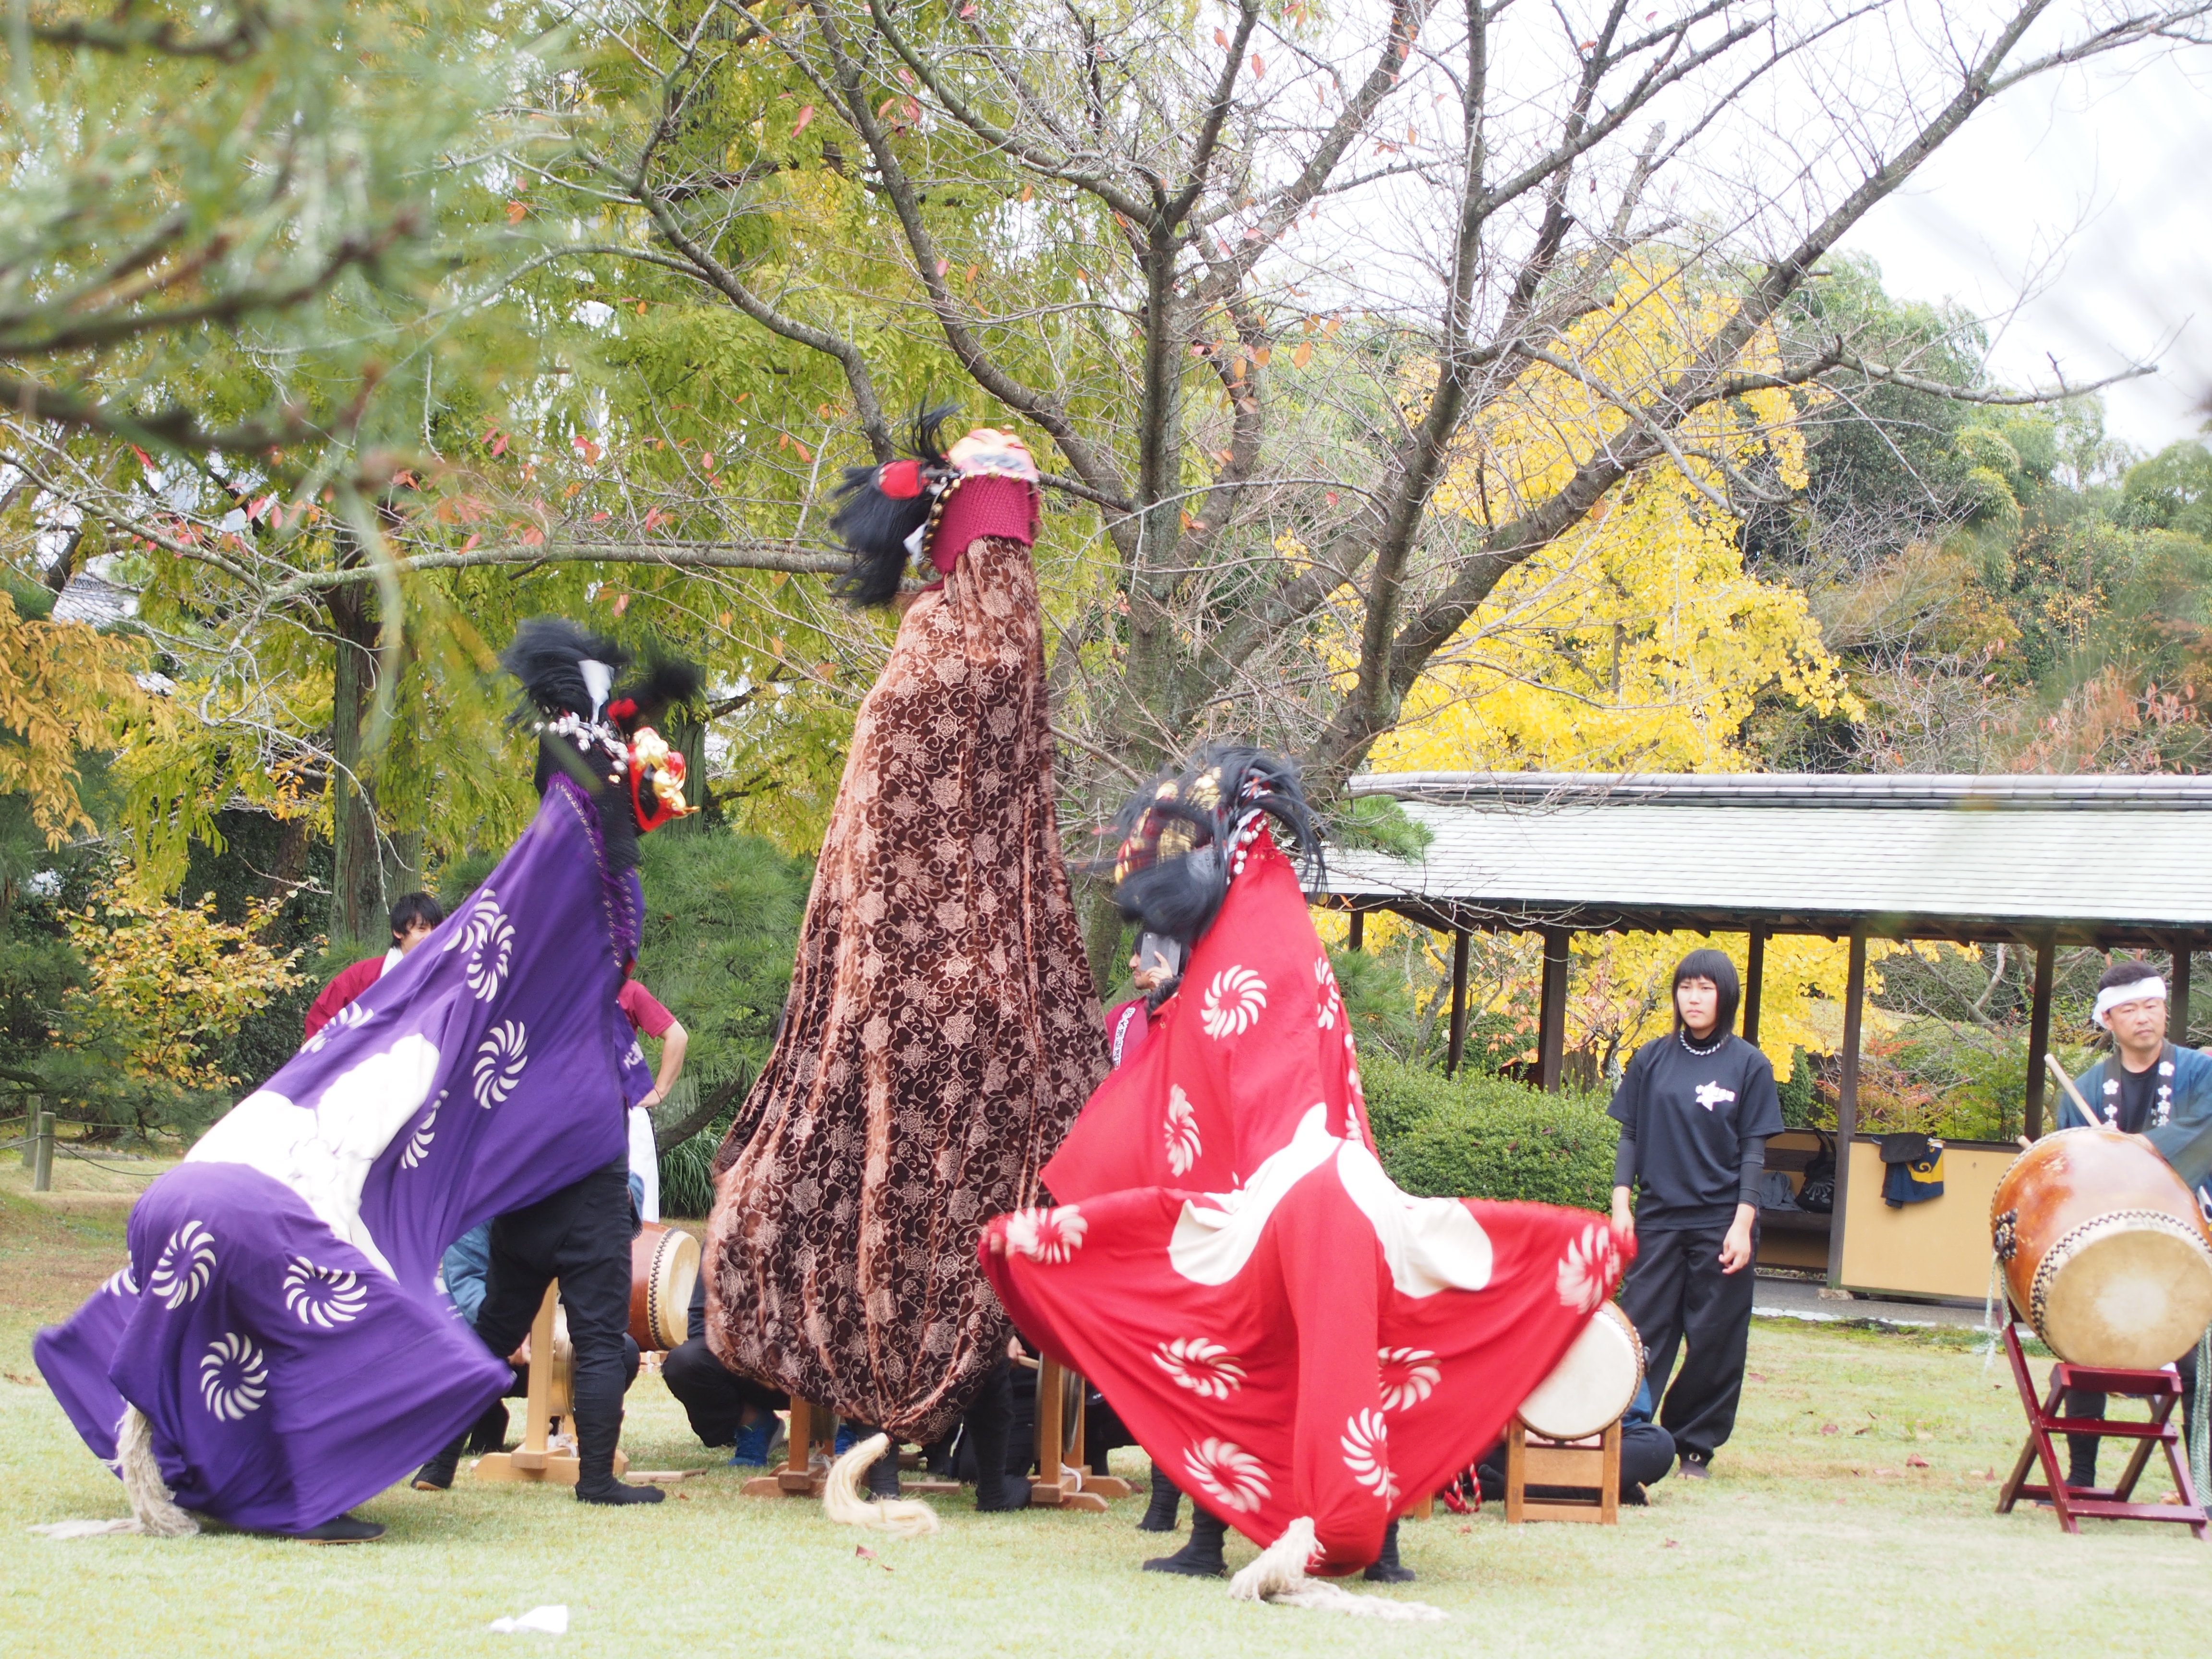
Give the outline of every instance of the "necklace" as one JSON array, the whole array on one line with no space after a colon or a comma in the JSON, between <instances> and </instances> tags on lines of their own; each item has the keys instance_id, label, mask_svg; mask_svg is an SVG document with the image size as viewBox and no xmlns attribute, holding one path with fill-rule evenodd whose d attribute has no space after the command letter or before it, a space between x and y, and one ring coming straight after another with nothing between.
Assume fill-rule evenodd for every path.
<instances>
[{"instance_id":1,"label":"necklace","mask_svg":"<svg viewBox=\"0 0 2212 1659\"><path fill-rule=\"evenodd\" d=\"M1712 1054L1726 1042L1729 1033L1717 1029L1709 1046L1701 1048L1692 1042L1686 1026L1678 1028L1678 1036L1683 1048L1694 1056L1704 1057Z\"/></svg>"}]
</instances>

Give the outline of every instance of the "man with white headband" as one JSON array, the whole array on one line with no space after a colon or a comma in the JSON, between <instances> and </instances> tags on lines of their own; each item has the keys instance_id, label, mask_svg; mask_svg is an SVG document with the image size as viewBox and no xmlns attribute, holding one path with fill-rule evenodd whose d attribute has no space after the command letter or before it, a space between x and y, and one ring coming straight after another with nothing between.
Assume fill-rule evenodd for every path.
<instances>
[{"instance_id":1,"label":"man with white headband","mask_svg":"<svg viewBox=\"0 0 2212 1659\"><path fill-rule=\"evenodd\" d=\"M2212 1138L2212 1057L2167 1041L2168 993L2156 970L2139 959L2113 963L2101 976L2092 1017L2112 1038L2112 1049L2077 1079L2077 1089L2090 1109L2087 1117L2070 1099L2060 1103L2057 1127L2099 1127L2146 1136L2187 1181L2210 1217L2212 1202L2204 1162ZM2069 1434L2069 1486L2094 1487L2099 1437ZM2193 1416L2197 1356L2194 1346L2179 1358L2185 1422ZM2106 1396L2078 1390L2069 1392L2067 1409L2074 1416L2103 1416Z\"/></svg>"}]
</instances>

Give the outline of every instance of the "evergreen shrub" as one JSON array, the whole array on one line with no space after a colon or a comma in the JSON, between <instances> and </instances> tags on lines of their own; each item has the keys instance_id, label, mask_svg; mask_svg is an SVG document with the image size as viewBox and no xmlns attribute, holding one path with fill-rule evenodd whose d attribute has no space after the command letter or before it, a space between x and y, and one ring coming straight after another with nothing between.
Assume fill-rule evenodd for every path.
<instances>
[{"instance_id":1,"label":"evergreen shrub","mask_svg":"<svg viewBox=\"0 0 2212 1659\"><path fill-rule=\"evenodd\" d=\"M1605 1115L1608 1093L1563 1091L1553 1096L1496 1074L1468 1073L1449 1079L1439 1072L1407 1066L1378 1054L1363 1057L1361 1073L1368 1110L1385 1169L1401 1188L1415 1194L1532 1200L1603 1212L1609 1210L1619 1127Z\"/></svg>"}]
</instances>

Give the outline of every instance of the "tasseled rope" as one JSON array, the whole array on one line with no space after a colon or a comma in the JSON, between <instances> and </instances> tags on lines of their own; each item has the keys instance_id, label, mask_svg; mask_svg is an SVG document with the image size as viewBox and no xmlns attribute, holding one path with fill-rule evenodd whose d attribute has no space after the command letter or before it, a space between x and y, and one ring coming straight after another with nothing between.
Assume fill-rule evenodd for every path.
<instances>
[{"instance_id":1,"label":"tasseled rope","mask_svg":"<svg viewBox=\"0 0 2212 1659\"><path fill-rule=\"evenodd\" d=\"M1999 1297L2009 1295L2003 1288L2003 1262L1992 1250L1990 1269L1982 1329L1986 1340L1983 1350L1984 1364L1981 1373L1986 1376L2001 1344L2001 1334L1996 1314ZM2008 1299L2007 1314L2011 1314Z\"/></svg>"},{"instance_id":2,"label":"tasseled rope","mask_svg":"<svg viewBox=\"0 0 2212 1659\"><path fill-rule=\"evenodd\" d=\"M114 1463L134 1516L129 1520L65 1522L33 1528L33 1531L54 1539L68 1539L123 1533L170 1538L189 1536L201 1530L196 1517L176 1505L161 1476L154 1450L150 1422L135 1405L127 1405L117 1425L117 1455Z\"/></svg>"},{"instance_id":3,"label":"tasseled rope","mask_svg":"<svg viewBox=\"0 0 2212 1659\"><path fill-rule=\"evenodd\" d=\"M823 1498L823 1513L832 1522L878 1530L892 1537L905 1538L933 1534L939 1526L935 1513L926 1503L915 1499L872 1501L860 1496L860 1486L867 1469L890 1449L887 1436L881 1432L857 1443L834 1462L825 1480Z\"/></svg>"},{"instance_id":4,"label":"tasseled rope","mask_svg":"<svg viewBox=\"0 0 2212 1659\"><path fill-rule=\"evenodd\" d=\"M1228 1591L1232 1599L1400 1621L1437 1621L1446 1617L1442 1610L1425 1603L1398 1601L1352 1592L1334 1581L1310 1577L1305 1570L1316 1548L1316 1526L1310 1517L1301 1516L1292 1521L1278 1540L1233 1577Z\"/></svg>"},{"instance_id":5,"label":"tasseled rope","mask_svg":"<svg viewBox=\"0 0 2212 1659\"><path fill-rule=\"evenodd\" d=\"M2208 1411L2212 1411L2212 1326L2201 1335L2197 1348L2197 1370L2192 1408L2194 1432L2190 1437L2189 1456L2191 1478L2199 1507L2212 1504L2212 1423L2208 1423Z\"/></svg>"}]
</instances>

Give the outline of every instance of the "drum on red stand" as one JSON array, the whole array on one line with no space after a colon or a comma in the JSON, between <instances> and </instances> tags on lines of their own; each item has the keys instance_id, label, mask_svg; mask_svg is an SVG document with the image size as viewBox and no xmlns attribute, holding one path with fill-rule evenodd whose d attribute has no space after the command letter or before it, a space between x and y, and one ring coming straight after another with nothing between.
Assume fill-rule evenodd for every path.
<instances>
[{"instance_id":1,"label":"drum on red stand","mask_svg":"<svg viewBox=\"0 0 2212 1659\"><path fill-rule=\"evenodd\" d=\"M642 1351L666 1351L681 1344L687 1337L689 1308L700 1267L701 1254L697 1240L691 1234L656 1223L647 1223L633 1240L629 1333Z\"/></svg>"},{"instance_id":2,"label":"drum on red stand","mask_svg":"<svg viewBox=\"0 0 2212 1659\"><path fill-rule=\"evenodd\" d=\"M2002 1176L1991 1200L1992 1246L2003 1267L2010 1302L2056 1355L2071 1364L2119 1369L2148 1370L2171 1362L2191 1347L2212 1319L2212 1237L2187 1186L2146 1139L2112 1129L2081 1127L2051 1133L2023 1152Z\"/></svg>"},{"instance_id":3,"label":"drum on red stand","mask_svg":"<svg viewBox=\"0 0 2212 1659\"><path fill-rule=\"evenodd\" d=\"M1607 1304L1593 1316L1556 1366L1520 1406L1518 1416L1531 1431L1549 1440L1572 1441L1598 1435L1617 1421L1634 1401L1644 1376L1644 1349L1633 1326L1618 1304Z\"/></svg>"}]
</instances>

